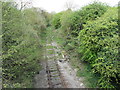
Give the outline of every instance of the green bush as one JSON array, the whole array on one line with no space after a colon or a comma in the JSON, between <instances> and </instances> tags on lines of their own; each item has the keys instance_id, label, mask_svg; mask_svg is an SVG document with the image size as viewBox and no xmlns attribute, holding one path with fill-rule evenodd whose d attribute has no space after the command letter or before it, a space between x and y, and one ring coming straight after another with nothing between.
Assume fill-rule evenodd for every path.
<instances>
[{"instance_id":1,"label":"green bush","mask_svg":"<svg viewBox=\"0 0 120 90\"><path fill-rule=\"evenodd\" d=\"M93 72L95 73L99 73L101 76L99 80L99 86L102 87L107 88L114 87L112 83L119 84L120 75L119 74L120 70L119 65L120 64L118 56L118 49L120 45L120 43L118 41L119 36L118 35L118 17L117 12L118 12L116 8L111 8L101 17L97 20L93 21L88 21L86 25L84 25L84 29L80 31L79 36L79 43L80 41L79 51L82 55L82 60L85 61L89 62L92 66L93 68Z\"/></svg>"},{"instance_id":2,"label":"green bush","mask_svg":"<svg viewBox=\"0 0 120 90\"><path fill-rule=\"evenodd\" d=\"M54 15L53 14L52 25L53 25L55 29L57 29L61 27L61 23L60 20L61 16L63 13L64 12L59 12L61 13L58 13Z\"/></svg>"},{"instance_id":3,"label":"green bush","mask_svg":"<svg viewBox=\"0 0 120 90\"><path fill-rule=\"evenodd\" d=\"M82 21L85 21L82 23L84 23L89 20L95 20L99 17L100 17L106 12L109 7L109 6L103 3L99 2L95 2L93 3L88 5L82 8L79 12L80 13L82 17Z\"/></svg>"},{"instance_id":4,"label":"green bush","mask_svg":"<svg viewBox=\"0 0 120 90\"><path fill-rule=\"evenodd\" d=\"M66 47L68 47L67 50L76 49L77 49L79 43L77 39L78 33L79 35L80 30L84 29L84 26L82 25L86 24L87 21L91 20L95 20L101 16L106 12L109 7L106 5L102 3L98 2L94 2L94 3L88 5L84 7L80 10L76 11L72 12L74 11L68 10L64 11L62 15L61 16L60 20L61 26L62 36L65 41L66 41L64 45Z\"/></svg>"},{"instance_id":5,"label":"green bush","mask_svg":"<svg viewBox=\"0 0 120 90\"><path fill-rule=\"evenodd\" d=\"M66 38L70 38L70 35L74 36L78 36L76 34L79 32L74 32L77 30L80 20L79 22L80 18L80 14L79 16L78 12L73 12L70 10L66 10L68 11L65 11L61 17L60 22L61 20L61 27L64 34L65 37L66 35Z\"/></svg>"},{"instance_id":6,"label":"green bush","mask_svg":"<svg viewBox=\"0 0 120 90\"><path fill-rule=\"evenodd\" d=\"M41 35L44 30L45 32L46 26L45 17L36 9L35 8L27 9L21 11L16 8L13 3L7 2L2 2L2 33L2 55L3 63L2 67L3 75L3 87L11 88L20 87L32 87L32 81L33 77L40 69L39 63L42 58L42 45L40 35Z\"/></svg>"}]
</instances>

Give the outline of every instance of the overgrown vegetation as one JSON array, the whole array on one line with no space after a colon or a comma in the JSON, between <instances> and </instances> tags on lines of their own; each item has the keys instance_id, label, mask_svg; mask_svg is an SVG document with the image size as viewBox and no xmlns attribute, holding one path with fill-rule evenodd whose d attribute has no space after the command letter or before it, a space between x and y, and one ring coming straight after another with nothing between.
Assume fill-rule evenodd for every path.
<instances>
[{"instance_id":1,"label":"overgrown vegetation","mask_svg":"<svg viewBox=\"0 0 120 90\"><path fill-rule=\"evenodd\" d=\"M120 85L120 65L118 51L120 44L118 41L119 37L118 32L118 7L111 7L105 4L99 2L95 2L84 7L77 11L73 11L69 8L68 10L57 13L52 16L52 14L48 13L41 9L32 7L33 8L28 8L21 10L18 9L15 3L5 2L1 2L2 4L2 50L2 55L3 63L2 67L3 75L3 87L6 88L21 88L19 87L25 88L29 88L33 87L32 84L34 75L40 70L39 62L43 59L43 48L45 41L46 36L49 36L46 43L50 43L51 41L50 37L57 41L60 46L67 52L71 59L70 61L74 67L78 68L78 75L85 78L85 84L87 80L87 87L97 88L95 87L104 88L118 88ZM53 50L47 53L53 54ZM52 48L52 46L48 46L47 49ZM83 65L78 64L83 62Z\"/></svg>"},{"instance_id":2,"label":"overgrown vegetation","mask_svg":"<svg viewBox=\"0 0 120 90\"><path fill-rule=\"evenodd\" d=\"M102 17L95 21L90 21L85 25L83 30L79 33L79 41L80 43L79 50L82 55L82 57L81 59L88 62L92 65L94 74L95 73L99 73L101 76L100 81L99 79L99 84L101 87L105 87L110 88L108 87L113 87L110 82L114 81L114 82L118 83L119 77L118 79L119 71L119 66L118 49L119 45L118 38L118 23L117 9L115 8L110 8Z\"/></svg>"},{"instance_id":3,"label":"overgrown vegetation","mask_svg":"<svg viewBox=\"0 0 120 90\"><path fill-rule=\"evenodd\" d=\"M32 82L34 76L40 69L40 68L39 64L38 64L43 57L43 47L42 43L44 39L45 35L46 28L47 24L47 16L46 18L47 13L44 11L40 9L36 8L31 8L22 10L18 10L15 3L7 2L1 2L2 4L2 40L2 50L3 48L2 55L3 63L2 67L3 75L3 87L6 88L19 88L17 87L28 88L33 87Z\"/></svg>"},{"instance_id":4,"label":"overgrown vegetation","mask_svg":"<svg viewBox=\"0 0 120 90\"><path fill-rule=\"evenodd\" d=\"M96 84L94 84L94 86L90 85L88 85L93 87L110 88L115 88L119 87L120 83L120 65L118 51L120 44L118 41L119 37L118 32L118 11L117 7L111 7L99 2L95 2L93 3L88 5L84 7L77 11L67 10L63 12L60 12L58 17L58 14L55 15L55 18L53 18L53 26L57 29L56 32L60 34L56 40L58 40L59 43L61 43L61 47L69 53L72 58L76 57L80 58L78 60L79 63L79 60L85 63L87 63L86 64L88 68L82 73L86 74L84 76L92 76L92 77L96 76L96 79L94 80L97 80ZM55 27L56 25L60 25L59 27ZM87 72L89 69L90 74ZM59 21L55 23L54 21ZM92 82L89 79L90 83ZM63 42L61 41L59 40L63 40ZM87 74L84 73L88 73L88 75ZM76 55L71 55L74 54ZM71 61L74 63L72 60Z\"/></svg>"}]
</instances>

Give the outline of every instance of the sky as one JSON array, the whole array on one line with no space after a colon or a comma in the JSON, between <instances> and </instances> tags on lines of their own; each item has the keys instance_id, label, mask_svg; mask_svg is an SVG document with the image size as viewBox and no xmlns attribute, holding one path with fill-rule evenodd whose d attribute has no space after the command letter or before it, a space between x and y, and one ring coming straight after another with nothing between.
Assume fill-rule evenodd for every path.
<instances>
[{"instance_id":1,"label":"sky","mask_svg":"<svg viewBox=\"0 0 120 90\"><path fill-rule=\"evenodd\" d=\"M105 3L106 3L111 6L114 6L118 4L119 0L31 0L32 1L32 5L35 7L38 7L43 9L46 10L46 11L51 13L52 12L58 12L62 11L66 9L65 5L67 4L65 3L70 3L74 6L74 10L79 9L84 6L88 4L93 2L94 1L99 1ZM30 1L30 0L26 0L29 1ZM16 1L18 0L14 0Z\"/></svg>"}]
</instances>

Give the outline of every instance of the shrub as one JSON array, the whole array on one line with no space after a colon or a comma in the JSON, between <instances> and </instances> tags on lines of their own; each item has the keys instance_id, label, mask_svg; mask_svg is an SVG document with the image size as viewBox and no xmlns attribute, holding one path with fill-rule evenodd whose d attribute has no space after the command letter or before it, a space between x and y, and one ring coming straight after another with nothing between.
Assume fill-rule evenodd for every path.
<instances>
[{"instance_id":1,"label":"shrub","mask_svg":"<svg viewBox=\"0 0 120 90\"><path fill-rule=\"evenodd\" d=\"M66 47L70 47L66 50L74 49L73 48L77 49L79 43L77 39L78 33L79 35L80 30L84 29L84 26L82 25L86 24L87 21L91 20L95 20L101 16L106 12L109 7L109 6L106 5L102 3L98 2L94 2L94 3L88 5L84 7L80 10L76 11L72 12L74 11L68 10L64 11L64 12L61 16L60 20L61 24L62 38L63 36L66 42L64 46Z\"/></svg>"},{"instance_id":2,"label":"shrub","mask_svg":"<svg viewBox=\"0 0 120 90\"><path fill-rule=\"evenodd\" d=\"M52 25L53 25L55 29L57 29L61 27L61 22L60 21L61 15L64 13L61 12L59 13L58 13L54 15L53 14Z\"/></svg>"},{"instance_id":3,"label":"shrub","mask_svg":"<svg viewBox=\"0 0 120 90\"><path fill-rule=\"evenodd\" d=\"M80 41L79 52L83 55L81 60L89 62L92 66L93 68L93 72L95 73L99 73L101 76L99 80L99 86L102 87L107 88L114 87L111 83L113 82L117 84L119 84L119 82L118 82L120 78L119 71L120 70L119 65L118 50L120 43L119 45L118 38L119 38L118 33L118 20L117 9L115 8L111 8L101 17L97 20L93 21L88 21L86 25L84 25L84 29L80 31L79 36L79 43Z\"/></svg>"},{"instance_id":4,"label":"shrub","mask_svg":"<svg viewBox=\"0 0 120 90\"><path fill-rule=\"evenodd\" d=\"M25 80L29 80L27 82L30 84L32 84L32 77L39 71L40 67L38 63L41 60L42 56L42 50L39 33L43 33L41 31L45 30L46 26L45 21L46 20L42 18L45 16L41 16L41 14L36 9L32 8L28 10L23 11L18 10L13 4L14 3L7 2L3 2L2 5L2 22L3 28L2 26L3 31L2 36L2 50L3 48L2 55L3 63L2 67L3 75L3 87L8 87L6 88L15 87L31 87L31 85L27 85Z\"/></svg>"}]
</instances>

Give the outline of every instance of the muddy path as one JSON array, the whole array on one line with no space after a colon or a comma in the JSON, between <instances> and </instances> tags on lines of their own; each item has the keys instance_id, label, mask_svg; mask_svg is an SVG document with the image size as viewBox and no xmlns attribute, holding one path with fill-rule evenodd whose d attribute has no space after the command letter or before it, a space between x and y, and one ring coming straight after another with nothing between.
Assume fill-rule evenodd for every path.
<instances>
[{"instance_id":1,"label":"muddy path","mask_svg":"<svg viewBox=\"0 0 120 90\"><path fill-rule=\"evenodd\" d=\"M45 51L44 56L46 60L47 61L42 61L41 63L42 69L35 77L35 82L34 87L37 88L85 88L85 86L82 82L82 79L81 78L76 76L76 72L69 63L61 52L60 48L56 42L50 42L52 43L47 43L46 46L46 53Z\"/></svg>"}]
</instances>

